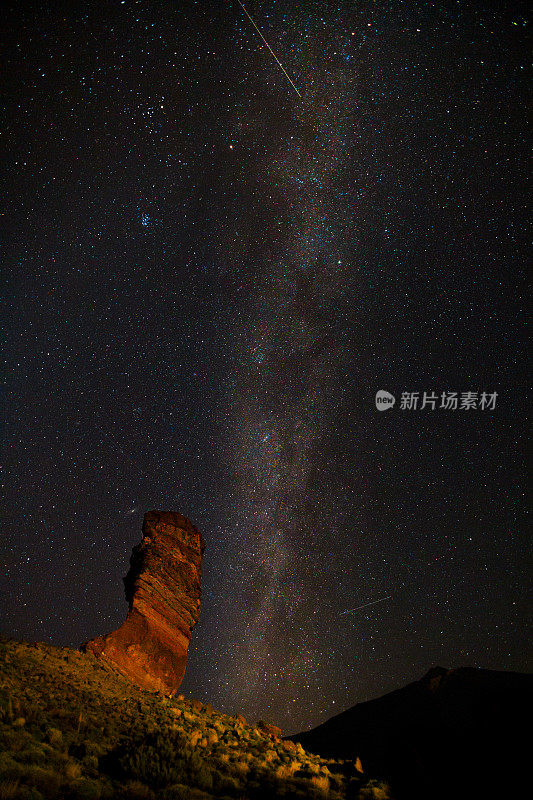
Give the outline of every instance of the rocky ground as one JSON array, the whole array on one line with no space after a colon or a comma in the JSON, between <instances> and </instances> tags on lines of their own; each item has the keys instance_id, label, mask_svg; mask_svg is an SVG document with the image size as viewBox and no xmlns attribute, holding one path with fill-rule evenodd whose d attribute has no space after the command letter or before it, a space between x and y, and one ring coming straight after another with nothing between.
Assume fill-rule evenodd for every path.
<instances>
[{"instance_id":1,"label":"rocky ground","mask_svg":"<svg viewBox=\"0 0 533 800\"><path fill-rule=\"evenodd\" d=\"M136 800L207 800L211 798L247 800L270 800L274 798L313 798L383 800L390 797L386 785L364 775L359 761L326 759L306 752L300 744L282 740L274 725L248 723L242 716L227 716L196 700L178 695L172 698L139 689L92 654L43 644L30 644L1 639L0 644L0 799L40 800L50 798L94 799L117 798Z\"/></svg>"}]
</instances>

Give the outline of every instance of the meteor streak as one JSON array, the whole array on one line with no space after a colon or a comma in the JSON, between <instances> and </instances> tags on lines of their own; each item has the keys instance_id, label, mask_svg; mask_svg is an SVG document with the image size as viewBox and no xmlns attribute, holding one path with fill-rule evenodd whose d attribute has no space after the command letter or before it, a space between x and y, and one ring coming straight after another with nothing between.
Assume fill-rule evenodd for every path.
<instances>
[{"instance_id":1,"label":"meteor streak","mask_svg":"<svg viewBox=\"0 0 533 800\"><path fill-rule=\"evenodd\" d=\"M386 596L388 597L381 598L374 601L371 601L355 608L347 610L341 613L341 615L352 613L367 607L384 601L392 598L392 596Z\"/></svg>"},{"instance_id":2,"label":"meteor streak","mask_svg":"<svg viewBox=\"0 0 533 800\"><path fill-rule=\"evenodd\" d=\"M283 65L272 49L254 20L245 7L241 0L237 0L245 14L270 52L285 75L292 87L300 98L302 95L285 69Z\"/></svg>"}]
</instances>

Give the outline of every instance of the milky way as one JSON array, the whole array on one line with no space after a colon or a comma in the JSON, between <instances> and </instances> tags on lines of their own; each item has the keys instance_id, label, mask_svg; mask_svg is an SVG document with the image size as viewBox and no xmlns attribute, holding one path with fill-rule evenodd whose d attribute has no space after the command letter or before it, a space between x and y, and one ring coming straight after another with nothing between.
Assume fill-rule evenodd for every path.
<instances>
[{"instance_id":1,"label":"milky way","mask_svg":"<svg viewBox=\"0 0 533 800\"><path fill-rule=\"evenodd\" d=\"M248 562L246 597L249 610L245 630L248 654L235 668L246 672L247 681L238 681L255 702L270 684L273 689L282 678L292 684L295 695L316 657L302 609L309 607L310 574L320 580L321 570L317 570L317 543L322 537L314 483L332 479L321 451L323 436L334 420L342 349L336 340L334 307L342 296L351 267L345 245L352 215L346 178L347 144L355 84L353 70L347 69L338 42L339 17L327 14L313 25L298 16L286 23L296 33L289 49L293 56L292 67L298 75L303 98L296 102L278 153L262 179L278 203L278 212L269 252L258 263L248 254L256 278L254 303L257 309L242 343L232 399L236 433L234 461L239 481L240 533Z\"/></svg>"}]
</instances>

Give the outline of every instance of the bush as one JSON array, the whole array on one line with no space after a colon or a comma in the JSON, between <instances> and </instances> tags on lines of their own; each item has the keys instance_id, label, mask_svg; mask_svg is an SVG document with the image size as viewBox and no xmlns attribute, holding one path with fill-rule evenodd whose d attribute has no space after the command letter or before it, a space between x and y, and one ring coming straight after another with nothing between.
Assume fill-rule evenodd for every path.
<instances>
[{"instance_id":1,"label":"bush","mask_svg":"<svg viewBox=\"0 0 533 800\"><path fill-rule=\"evenodd\" d=\"M153 734L143 738L125 741L101 760L101 765L109 774L122 780L137 780L155 789L161 789L171 784L186 784L196 786L208 792L212 787L212 775L205 761L187 746L187 739L180 734L165 737L161 734Z\"/></svg>"},{"instance_id":2,"label":"bush","mask_svg":"<svg viewBox=\"0 0 533 800\"><path fill-rule=\"evenodd\" d=\"M80 780L70 786L66 795L69 800L100 800L102 795L101 786L97 781L87 780Z\"/></svg>"},{"instance_id":3,"label":"bush","mask_svg":"<svg viewBox=\"0 0 533 800\"><path fill-rule=\"evenodd\" d=\"M36 789L32 787L14 785L10 785L10 782L1 781L0 784L0 800L44 800L42 794Z\"/></svg>"},{"instance_id":4,"label":"bush","mask_svg":"<svg viewBox=\"0 0 533 800\"><path fill-rule=\"evenodd\" d=\"M240 797L242 793L242 785L237 778L215 771L212 773L213 781L213 787L217 795L228 795L232 797L236 796Z\"/></svg>"},{"instance_id":5,"label":"bush","mask_svg":"<svg viewBox=\"0 0 533 800\"><path fill-rule=\"evenodd\" d=\"M173 784L166 788L160 796L162 800L191 800L192 794L191 788L182 784Z\"/></svg>"},{"instance_id":6,"label":"bush","mask_svg":"<svg viewBox=\"0 0 533 800\"><path fill-rule=\"evenodd\" d=\"M390 800L391 797L389 788L387 784L374 780L370 780L366 785L361 788L359 795L360 800Z\"/></svg>"},{"instance_id":7,"label":"bush","mask_svg":"<svg viewBox=\"0 0 533 800\"><path fill-rule=\"evenodd\" d=\"M129 781L124 787L121 797L125 800L150 800L153 796L150 788L140 781Z\"/></svg>"},{"instance_id":8,"label":"bush","mask_svg":"<svg viewBox=\"0 0 533 800\"><path fill-rule=\"evenodd\" d=\"M63 743L63 738L62 731L56 728L52 727L47 729L46 734L46 741L51 745L57 747L61 747Z\"/></svg>"},{"instance_id":9,"label":"bush","mask_svg":"<svg viewBox=\"0 0 533 800\"><path fill-rule=\"evenodd\" d=\"M82 771L81 766L77 763L72 761L66 762L65 769L64 768L66 778L70 781L78 779L81 777Z\"/></svg>"},{"instance_id":10,"label":"bush","mask_svg":"<svg viewBox=\"0 0 533 800\"><path fill-rule=\"evenodd\" d=\"M14 800L17 796L19 785L19 780L6 780L1 782L0 783L0 800Z\"/></svg>"},{"instance_id":11,"label":"bush","mask_svg":"<svg viewBox=\"0 0 533 800\"><path fill-rule=\"evenodd\" d=\"M26 767L24 771L24 782L30 786L34 787L46 798L56 798L61 782L59 775L55 771L32 765Z\"/></svg>"},{"instance_id":12,"label":"bush","mask_svg":"<svg viewBox=\"0 0 533 800\"><path fill-rule=\"evenodd\" d=\"M17 754L17 761L22 764L31 764L35 765L48 763L48 756L42 748L30 747Z\"/></svg>"},{"instance_id":13,"label":"bush","mask_svg":"<svg viewBox=\"0 0 533 800\"><path fill-rule=\"evenodd\" d=\"M323 776L315 775L311 780L312 786L317 790L319 794L327 794L329 790L329 780L327 776Z\"/></svg>"}]
</instances>

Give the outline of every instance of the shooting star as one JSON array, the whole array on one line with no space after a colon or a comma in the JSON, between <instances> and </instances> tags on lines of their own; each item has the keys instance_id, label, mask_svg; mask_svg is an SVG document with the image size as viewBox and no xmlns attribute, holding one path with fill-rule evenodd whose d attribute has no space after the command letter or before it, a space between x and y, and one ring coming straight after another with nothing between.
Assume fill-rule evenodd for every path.
<instances>
[{"instance_id":1,"label":"shooting star","mask_svg":"<svg viewBox=\"0 0 533 800\"><path fill-rule=\"evenodd\" d=\"M299 90L285 69L283 65L265 38L254 20L245 7L241 0L237 0L243 11L266 46L283 72L289 82L300 99L302 96Z\"/></svg>"},{"instance_id":2,"label":"shooting star","mask_svg":"<svg viewBox=\"0 0 533 800\"><path fill-rule=\"evenodd\" d=\"M392 598L392 596L387 596L373 601L371 601L355 608L341 612L341 616L349 613L353 613L357 611L365 608Z\"/></svg>"}]
</instances>

